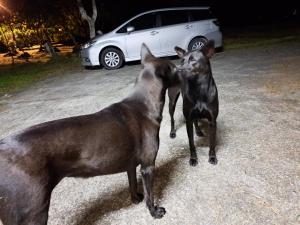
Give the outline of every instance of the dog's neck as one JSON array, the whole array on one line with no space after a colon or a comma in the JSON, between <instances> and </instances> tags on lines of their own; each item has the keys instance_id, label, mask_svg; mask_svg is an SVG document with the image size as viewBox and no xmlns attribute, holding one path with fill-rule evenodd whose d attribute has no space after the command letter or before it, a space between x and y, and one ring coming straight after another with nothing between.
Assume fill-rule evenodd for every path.
<instances>
[{"instance_id":1,"label":"dog's neck","mask_svg":"<svg viewBox=\"0 0 300 225\"><path fill-rule=\"evenodd\" d=\"M153 71L146 68L145 68L140 74L136 82L133 93L128 97L136 99L146 105L146 106L148 110L148 118L159 123L161 122L162 118L162 113L165 101L165 99L166 87L164 87L162 79L157 77L153 72Z\"/></svg>"},{"instance_id":2,"label":"dog's neck","mask_svg":"<svg viewBox=\"0 0 300 225\"><path fill-rule=\"evenodd\" d=\"M212 74L210 69L205 74L201 71L194 71L194 73L190 73L192 72L186 70L181 72L180 76L182 84L181 87L182 94L191 102L195 102L197 98L198 99L202 98L206 98L207 89L209 89L213 80Z\"/></svg>"}]
</instances>

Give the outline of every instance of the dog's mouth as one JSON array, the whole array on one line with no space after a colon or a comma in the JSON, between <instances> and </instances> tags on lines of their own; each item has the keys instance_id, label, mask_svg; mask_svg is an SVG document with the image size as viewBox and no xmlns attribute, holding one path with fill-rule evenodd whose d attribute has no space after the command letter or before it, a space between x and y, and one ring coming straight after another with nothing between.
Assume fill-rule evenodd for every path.
<instances>
[{"instance_id":1,"label":"dog's mouth","mask_svg":"<svg viewBox=\"0 0 300 225\"><path fill-rule=\"evenodd\" d=\"M196 76L197 77L206 77L207 73L208 75L207 71L204 70L200 68L184 68L180 67L182 68L177 68L177 72L178 76L180 79L184 79L191 78Z\"/></svg>"},{"instance_id":2,"label":"dog's mouth","mask_svg":"<svg viewBox=\"0 0 300 225\"><path fill-rule=\"evenodd\" d=\"M177 72L180 76L184 76L187 77L199 74L199 70L198 72L197 68L189 67L177 67Z\"/></svg>"},{"instance_id":3,"label":"dog's mouth","mask_svg":"<svg viewBox=\"0 0 300 225\"><path fill-rule=\"evenodd\" d=\"M190 72L194 69L191 67L177 66L176 68L177 72L181 73L185 73Z\"/></svg>"}]
</instances>

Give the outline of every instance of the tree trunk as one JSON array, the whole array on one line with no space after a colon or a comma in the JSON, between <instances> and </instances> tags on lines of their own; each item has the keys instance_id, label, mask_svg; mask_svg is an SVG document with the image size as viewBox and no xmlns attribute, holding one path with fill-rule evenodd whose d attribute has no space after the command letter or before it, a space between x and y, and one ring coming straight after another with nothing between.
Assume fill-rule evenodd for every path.
<instances>
[{"instance_id":1,"label":"tree trunk","mask_svg":"<svg viewBox=\"0 0 300 225\"><path fill-rule=\"evenodd\" d=\"M11 43L11 48L12 54L17 54L17 42L16 37L14 31L14 27L13 29L12 24L9 20L8 26L11 31L12 36L13 40L12 45ZM14 62L13 63L14 65Z\"/></svg>"},{"instance_id":2,"label":"tree trunk","mask_svg":"<svg viewBox=\"0 0 300 225\"><path fill-rule=\"evenodd\" d=\"M90 37L91 39L95 37L96 36L95 27L95 23L93 21L89 21L88 23L89 25Z\"/></svg>"},{"instance_id":3,"label":"tree trunk","mask_svg":"<svg viewBox=\"0 0 300 225\"><path fill-rule=\"evenodd\" d=\"M90 37L91 39L95 37L96 35L95 28L95 24L97 17L97 8L95 0L92 0L92 3L93 13L91 17L87 15L87 13L83 6L82 2L81 0L77 0L77 3L81 17L83 20L87 21L87 22L89 26Z\"/></svg>"}]
</instances>

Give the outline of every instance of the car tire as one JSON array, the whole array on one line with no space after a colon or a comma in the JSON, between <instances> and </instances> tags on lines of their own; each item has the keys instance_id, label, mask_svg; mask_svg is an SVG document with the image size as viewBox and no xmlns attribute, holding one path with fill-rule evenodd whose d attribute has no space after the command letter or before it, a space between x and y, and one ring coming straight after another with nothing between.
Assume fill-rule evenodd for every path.
<instances>
[{"instance_id":1,"label":"car tire","mask_svg":"<svg viewBox=\"0 0 300 225\"><path fill-rule=\"evenodd\" d=\"M192 39L193 40L189 43L188 47L188 51L192 51L200 49L207 43L207 39L203 37L199 37Z\"/></svg>"},{"instance_id":2,"label":"car tire","mask_svg":"<svg viewBox=\"0 0 300 225\"><path fill-rule=\"evenodd\" d=\"M105 49L104 49L100 56L100 62L106 69L111 70L117 69L121 67L123 65L124 59L123 53L119 50L115 48L107 48Z\"/></svg>"}]
</instances>

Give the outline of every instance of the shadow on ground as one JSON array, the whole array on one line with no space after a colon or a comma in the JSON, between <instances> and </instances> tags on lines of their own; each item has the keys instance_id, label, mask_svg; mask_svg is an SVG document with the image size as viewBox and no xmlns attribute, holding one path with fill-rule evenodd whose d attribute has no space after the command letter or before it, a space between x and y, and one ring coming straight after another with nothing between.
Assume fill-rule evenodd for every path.
<instances>
[{"instance_id":1,"label":"shadow on ground","mask_svg":"<svg viewBox=\"0 0 300 225\"><path fill-rule=\"evenodd\" d=\"M102 217L108 214L121 209L126 208L133 204L130 199L129 186L125 186L120 189L114 191L116 192L112 196L112 198L106 198L100 195L99 198L91 202L89 206L87 206L85 212L82 213L79 218L74 218L74 221L78 221L75 225L80 225L93 224L100 221ZM186 155L181 155L173 158L168 161L155 169L154 197L155 200L163 198L164 192L170 182L172 176L175 171L178 164L179 159L183 158L187 156L188 152L187 151ZM142 184L141 179L138 179L139 187L140 192L142 192ZM138 204L145 204L145 201L144 201ZM145 206L145 210L149 210Z\"/></svg>"}]
</instances>

